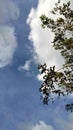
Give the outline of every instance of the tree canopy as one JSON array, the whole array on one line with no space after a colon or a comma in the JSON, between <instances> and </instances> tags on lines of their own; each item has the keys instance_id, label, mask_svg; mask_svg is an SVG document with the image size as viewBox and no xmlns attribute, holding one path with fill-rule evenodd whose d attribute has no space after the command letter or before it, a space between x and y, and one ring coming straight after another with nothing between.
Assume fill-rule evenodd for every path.
<instances>
[{"instance_id":1,"label":"tree canopy","mask_svg":"<svg viewBox=\"0 0 73 130\"><path fill-rule=\"evenodd\" d=\"M61 54L64 59L64 63L62 67L58 70L55 69L55 65L51 66L53 67L48 68L46 63L45 63L42 65L38 65L38 69L42 70L41 71L41 74L44 74L43 78L43 82L39 90L42 94L43 103L46 104L48 104L48 101L51 100L53 101L54 100L53 95L58 95L58 99L61 95L64 96L65 96L73 92L73 11L70 6L70 1L65 4L64 2L61 6L60 1L60 0L56 3L55 2L55 6L51 12L54 15L58 15L58 18L54 19L49 18L45 15L44 14L40 16L40 17L42 24L42 28L48 27L54 34L54 38L51 44L53 44L53 47L57 50L59 50ZM65 110L73 110L73 103L69 104L66 104L65 108L67 109Z\"/></svg>"}]
</instances>

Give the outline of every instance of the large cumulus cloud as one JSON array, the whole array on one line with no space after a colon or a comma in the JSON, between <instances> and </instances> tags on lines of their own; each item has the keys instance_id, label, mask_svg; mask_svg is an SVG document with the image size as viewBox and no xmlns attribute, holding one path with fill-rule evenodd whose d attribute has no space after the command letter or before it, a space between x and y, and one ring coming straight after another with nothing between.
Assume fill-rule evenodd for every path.
<instances>
[{"instance_id":1,"label":"large cumulus cloud","mask_svg":"<svg viewBox=\"0 0 73 130\"><path fill-rule=\"evenodd\" d=\"M53 41L54 35L50 30L46 28L47 29L42 29L41 26L41 22L39 17L43 14L44 14L49 17L52 18L53 18L53 16L50 12L52 8L53 10L54 4L58 1L56 0L38 0L38 4L36 8L37 9L32 8L29 14L27 19L27 23L30 27L30 30L29 37L28 37L31 42L33 46L33 49L32 49L34 53L33 55L34 61L38 63L42 63L46 62L48 66L51 66L56 65L56 69L59 69L62 65L64 63L64 59L61 56L59 51L54 50L53 46L52 48L52 44L51 42ZM61 0L62 3L65 2L69 1L67 0ZM40 75L38 75L38 79L41 79ZM71 0L71 3L73 3L73 1ZM54 18L56 18L55 16Z\"/></svg>"}]
</instances>

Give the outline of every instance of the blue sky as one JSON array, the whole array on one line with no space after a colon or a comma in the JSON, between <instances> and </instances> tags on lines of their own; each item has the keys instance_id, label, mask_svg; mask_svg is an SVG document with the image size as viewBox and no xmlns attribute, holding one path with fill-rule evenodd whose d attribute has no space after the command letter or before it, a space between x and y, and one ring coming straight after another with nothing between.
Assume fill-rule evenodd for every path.
<instances>
[{"instance_id":1,"label":"blue sky","mask_svg":"<svg viewBox=\"0 0 73 130\"><path fill-rule=\"evenodd\" d=\"M64 106L66 102L71 102L69 101L73 98L72 97L59 100L57 99L54 104L49 103L47 107L43 105L41 99L40 101L40 96L39 89L42 78L39 73L37 69L37 66L39 62L43 63L45 62L50 66L56 65L57 69L62 65L63 61L59 53L55 51L49 43L52 41L53 35L50 31L50 30L45 29L44 31L41 27L41 23L39 18L42 13L46 14L50 17L52 17L50 13L49 12L53 6L56 0L24 0L0 0L0 130L66 130L73 130L73 113L68 113L64 110ZM61 1L65 2L65 0ZM72 4L73 4L72 0L71 0Z\"/></svg>"}]
</instances>

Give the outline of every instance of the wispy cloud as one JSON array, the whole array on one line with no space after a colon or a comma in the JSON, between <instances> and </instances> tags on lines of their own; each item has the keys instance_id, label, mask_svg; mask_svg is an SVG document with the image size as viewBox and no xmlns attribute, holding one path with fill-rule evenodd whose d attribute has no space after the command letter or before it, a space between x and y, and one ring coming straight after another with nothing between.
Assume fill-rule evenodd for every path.
<instances>
[{"instance_id":1,"label":"wispy cloud","mask_svg":"<svg viewBox=\"0 0 73 130\"><path fill-rule=\"evenodd\" d=\"M1 1L0 2L0 24L3 23L1 24L5 23L5 24L11 20L16 20L18 18L19 14L19 9L17 5L15 5L17 4L12 1L14 0L3 0Z\"/></svg>"},{"instance_id":2,"label":"wispy cloud","mask_svg":"<svg viewBox=\"0 0 73 130\"><path fill-rule=\"evenodd\" d=\"M55 124L56 123L58 128L62 130L73 130L73 115L72 112L70 116L69 114L68 121L62 118L58 119L55 120ZM69 118L71 117L72 117L70 121Z\"/></svg>"},{"instance_id":3,"label":"wispy cloud","mask_svg":"<svg viewBox=\"0 0 73 130\"><path fill-rule=\"evenodd\" d=\"M11 61L13 57L13 55L16 49L17 45L17 41L15 33L15 28L13 25L12 26L10 21L12 20L16 20L18 18L19 14L19 10L17 6L12 0L9 0L5 1L7 0L3 0L1 1L0 2L0 68L5 66L11 63Z\"/></svg>"},{"instance_id":4,"label":"wispy cloud","mask_svg":"<svg viewBox=\"0 0 73 130\"><path fill-rule=\"evenodd\" d=\"M27 60L24 65L20 65L18 68L19 71L25 71L23 70L29 71L30 67L31 60Z\"/></svg>"}]
</instances>

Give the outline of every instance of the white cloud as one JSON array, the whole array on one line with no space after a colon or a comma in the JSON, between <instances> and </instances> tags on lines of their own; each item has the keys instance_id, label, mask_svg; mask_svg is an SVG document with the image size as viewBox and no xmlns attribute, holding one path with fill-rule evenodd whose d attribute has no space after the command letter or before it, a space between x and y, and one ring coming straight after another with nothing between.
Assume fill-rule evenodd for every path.
<instances>
[{"instance_id":1,"label":"white cloud","mask_svg":"<svg viewBox=\"0 0 73 130\"><path fill-rule=\"evenodd\" d=\"M37 78L39 81L43 81L43 78L44 74L39 74L38 73Z\"/></svg>"},{"instance_id":2,"label":"white cloud","mask_svg":"<svg viewBox=\"0 0 73 130\"><path fill-rule=\"evenodd\" d=\"M15 20L17 19L19 15L19 11L18 7L15 2L12 1L14 0L3 0L1 1L0 2L0 68L5 66L11 63L11 61L13 57L13 55L16 49L17 45L17 41L15 33L15 27L11 26L10 20L11 22L11 20Z\"/></svg>"},{"instance_id":3,"label":"white cloud","mask_svg":"<svg viewBox=\"0 0 73 130\"><path fill-rule=\"evenodd\" d=\"M18 69L19 71L23 71L24 70L29 71L30 67L31 60L27 60L24 65L19 66Z\"/></svg>"},{"instance_id":4,"label":"white cloud","mask_svg":"<svg viewBox=\"0 0 73 130\"><path fill-rule=\"evenodd\" d=\"M14 53L17 46L17 43L14 31L15 31L13 27L5 26L0 26L0 68L5 66L9 64L10 64L11 61Z\"/></svg>"},{"instance_id":5,"label":"white cloud","mask_svg":"<svg viewBox=\"0 0 73 130\"><path fill-rule=\"evenodd\" d=\"M55 4L54 0L51 1L51 2L47 0L43 1L45 0L39 0L37 8L35 9L32 8L28 17L27 22L29 25L31 30L29 36L29 40L32 41L34 52L34 58L36 55L36 59L37 61L42 63L45 62L50 66L55 65L53 64L57 64L58 67L61 64L62 60L62 59L59 53L55 51L52 47L51 43L54 35L53 36L53 32L52 34L49 29L44 29L44 31L41 27L41 22L39 17L40 17L42 13L43 15L43 13L50 16L49 10L50 11L53 5L54 2ZM60 61L58 60L61 59Z\"/></svg>"},{"instance_id":6,"label":"white cloud","mask_svg":"<svg viewBox=\"0 0 73 130\"><path fill-rule=\"evenodd\" d=\"M28 23L30 27L29 40L32 42L34 54L33 55L35 62L37 62L38 64L38 62L42 63L46 62L48 66L51 66L56 65L56 69L59 69L63 63L64 62L63 59L58 51L54 50L53 46L52 48L52 43L51 43L53 40L54 35L53 32L52 34L50 30L46 28L47 29L42 29L41 26L41 22L39 16L40 18L41 14L45 14L50 17L53 17L51 13L50 12L53 7L54 7L54 3L58 1L56 0L38 0L38 5L36 9L32 8L28 16L27 21L27 25ZM37 77L40 78L39 74ZM63 0L61 1L65 2L65 0ZM67 1L69 0L66 0Z\"/></svg>"},{"instance_id":7,"label":"white cloud","mask_svg":"<svg viewBox=\"0 0 73 130\"><path fill-rule=\"evenodd\" d=\"M39 123L32 127L32 130L54 130L52 126L48 125L43 121L40 121Z\"/></svg>"},{"instance_id":8,"label":"white cloud","mask_svg":"<svg viewBox=\"0 0 73 130\"><path fill-rule=\"evenodd\" d=\"M22 122L18 124L18 130L30 130L28 129L33 130L54 130L52 126L51 125L47 125L44 121L39 121L39 123L38 123L35 125L34 125L30 123L26 124Z\"/></svg>"}]
</instances>

